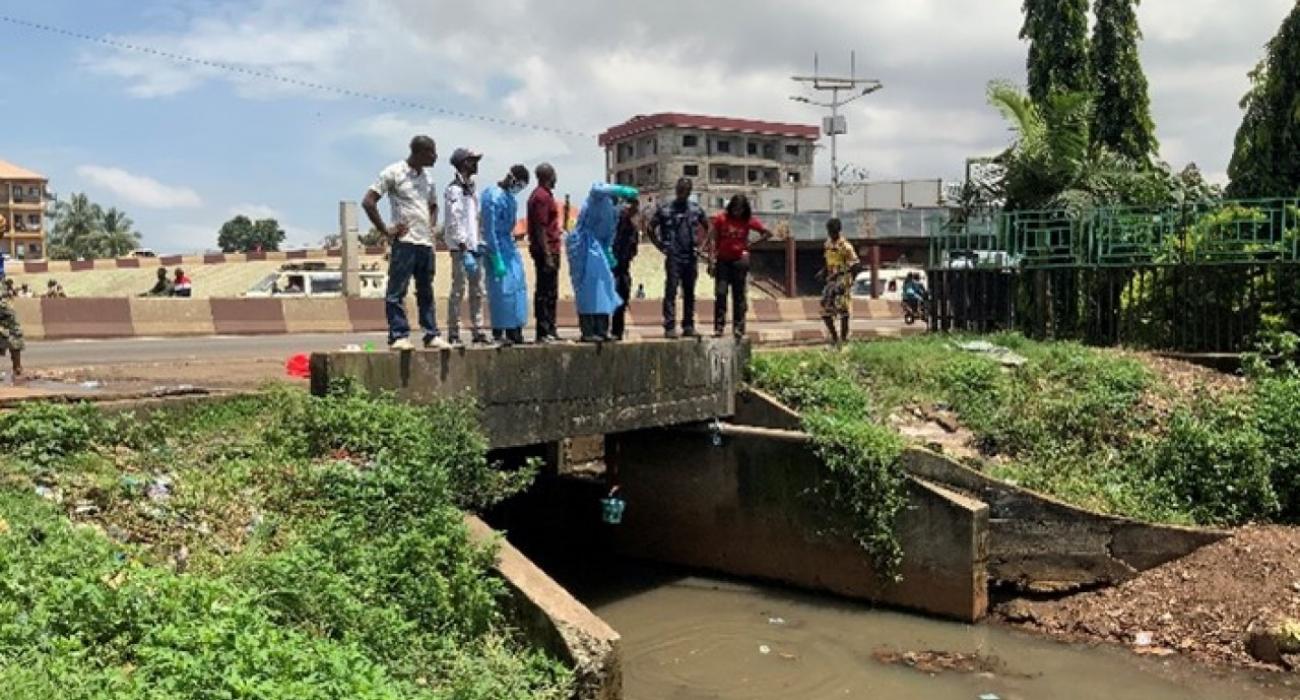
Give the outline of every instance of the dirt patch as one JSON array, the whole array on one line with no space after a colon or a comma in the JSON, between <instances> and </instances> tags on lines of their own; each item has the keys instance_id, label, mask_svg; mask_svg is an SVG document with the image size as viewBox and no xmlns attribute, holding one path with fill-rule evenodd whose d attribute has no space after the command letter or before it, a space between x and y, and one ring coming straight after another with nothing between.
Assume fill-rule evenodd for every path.
<instances>
[{"instance_id":1,"label":"dirt patch","mask_svg":"<svg viewBox=\"0 0 1300 700\"><path fill-rule=\"evenodd\" d=\"M81 367L38 370L32 373L32 379L75 384L86 382L98 382L108 388L128 386L141 387L189 385L200 387L230 389L255 389L275 380L306 385L306 381L288 377L283 359L224 359L219 361L203 360L102 365L89 365Z\"/></svg>"},{"instance_id":2,"label":"dirt patch","mask_svg":"<svg viewBox=\"0 0 1300 700\"><path fill-rule=\"evenodd\" d=\"M960 423L959 417L950 408L940 405L912 405L899 410L889 417L889 425L910 442L964 462L981 460L981 453L975 448L976 436Z\"/></svg>"},{"instance_id":3,"label":"dirt patch","mask_svg":"<svg viewBox=\"0 0 1300 700\"><path fill-rule=\"evenodd\" d=\"M1182 654L1198 661L1252 668L1280 668L1277 664L1263 664L1250 654L1249 643L1252 631L1284 619L1300 620L1300 527L1244 527L1231 538L1206 547L1181 560L1153 569L1120 586L1050 602L1017 600L998 606L994 613L1009 624L1074 641L1087 640L1124 645L1141 654L1156 656ZM1280 666L1292 665L1300 659L1288 658Z\"/></svg>"}]
</instances>

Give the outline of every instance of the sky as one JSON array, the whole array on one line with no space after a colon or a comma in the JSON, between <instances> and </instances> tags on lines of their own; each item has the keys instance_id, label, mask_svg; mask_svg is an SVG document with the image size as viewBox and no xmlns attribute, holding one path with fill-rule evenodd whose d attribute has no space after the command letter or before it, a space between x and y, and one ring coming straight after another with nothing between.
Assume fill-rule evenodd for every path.
<instances>
[{"instance_id":1,"label":"sky","mask_svg":"<svg viewBox=\"0 0 1300 700\"><path fill-rule=\"evenodd\" d=\"M441 157L433 176L440 189L450 178L449 156L457 145L484 151L481 178L495 181L514 163L553 162L559 173L558 192L578 195L605 173L596 134L637 114L676 111L819 124L822 112L787 99L802 92L789 76L809 73L817 51L824 71L848 71L850 51L856 51L859 75L882 80L886 88L848 107L849 135L840 140L841 160L878 181L912 178L961 179L967 157L995 154L1012 139L1005 124L984 98L992 78L1023 82L1026 45L1018 40L1021 0L825 0L797 3L780 0L658 0L652 3L611 0L452 2L444 0L0 0L0 158L45 174L58 196L85 191L97 203L123 209L133 218L147 245L162 253L213 249L220 224L236 214L279 219L290 247L315 245L338 228L338 201L359 199L384 166L405 157L410 136L426 132L438 141ZM1163 158L1178 168L1194 161L1212 180L1224 181L1248 74L1296 0L1145 0L1138 11L1145 36L1142 51ZM103 45L12 24L7 17L333 88L327 91ZM819 149L817 182L829 180L829 153Z\"/></svg>"}]
</instances>

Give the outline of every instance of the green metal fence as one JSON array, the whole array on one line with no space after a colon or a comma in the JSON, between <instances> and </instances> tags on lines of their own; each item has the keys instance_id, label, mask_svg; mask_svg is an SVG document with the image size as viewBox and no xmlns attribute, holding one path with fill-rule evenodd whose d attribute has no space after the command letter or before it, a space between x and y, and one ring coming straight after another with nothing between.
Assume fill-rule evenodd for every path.
<instances>
[{"instance_id":1,"label":"green metal fence","mask_svg":"<svg viewBox=\"0 0 1300 700\"><path fill-rule=\"evenodd\" d=\"M1230 352L1245 350L1264 327L1300 329L1300 199L1273 199L1193 203L1161 210L1121 207L1074 212L1063 210L984 213L961 223L935 224L930 231L930 278L933 301L932 327L938 330L974 330L1017 329L1033 334L1077 339L1100 344L1122 344L1191 351Z\"/></svg>"}]
</instances>

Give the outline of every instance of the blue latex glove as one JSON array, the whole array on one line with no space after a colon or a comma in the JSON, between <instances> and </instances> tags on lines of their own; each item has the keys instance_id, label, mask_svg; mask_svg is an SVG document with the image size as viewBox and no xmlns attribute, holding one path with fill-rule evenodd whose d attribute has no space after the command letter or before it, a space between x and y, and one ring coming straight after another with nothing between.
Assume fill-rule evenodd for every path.
<instances>
[{"instance_id":1,"label":"blue latex glove","mask_svg":"<svg viewBox=\"0 0 1300 700\"><path fill-rule=\"evenodd\" d=\"M617 261L615 256L612 251L612 247L606 246L603 250L606 258L611 269L617 268Z\"/></svg>"},{"instance_id":2,"label":"blue latex glove","mask_svg":"<svg viewBox=\"0 0 1300 700\"><path fill-rule=\"evenodd\" d=\"M639 190L634 187L623 185L614 186L611 194L615 197L629 200L636 199L639 195Z\"/></svg>"},{"instance_id":3,"label":"blue latex glove","mask_svg":"<svg viewBox=\"0 0 1300 700\"><path fill-rule=\"evenodd\" d=\"M477 253L469 251L467 251L462 254L462 264L465 271L469 276L474 276L478 270L478 264Z\"/></svg>"},{"instance_id":4,"label":"blue latex glove","mask_svg":"<svg viewBox=\"0 0 1300 700\"><path fill-rule=\"evenodd\" d=\"M503 279L506 273L506 266L500 255L496 253L491 253L490 257L492 273L495 279Z\"/></svg>"}]
</instances>

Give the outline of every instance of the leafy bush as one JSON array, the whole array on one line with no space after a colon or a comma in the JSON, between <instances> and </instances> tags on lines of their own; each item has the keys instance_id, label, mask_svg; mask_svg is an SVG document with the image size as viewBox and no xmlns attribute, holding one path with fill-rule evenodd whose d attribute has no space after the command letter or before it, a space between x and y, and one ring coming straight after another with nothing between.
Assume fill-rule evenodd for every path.
<instances>
[{"instance_id":1,"label":"leafy bush","mask_svg":"<svg viewBox=\"0 0 1300 700\"><path fill-rule=\"evenodd\" d=\"M110 423L93 407L83 404L25 403L12 412L0 413L0 449L20 459L44 466L50 465L65 457L94 448L112 434Z\"/></svg>"},{"instance_id":2,"label":"leafy bush","mask_svg":"<svg viewBox=\"0 0 1300 700\"><path fill-rule=\"evenodd\" d=\"M141 698L171 697L548 699L568 697L569 672L540 652L523 648L503 625L498 603L505 586L489 572L495 552L471 541L460 507L491 504L527 485L531 473L503 474L489 466L472 407L456 401L419 409L345 390L319 399L289 390L136 420L102 418L91 409L37 408L4 424L15 440L44 429L33 422L72 428L67 439L29 459L51 467L70 500L90 499L104 508L107 528L140 527L155 547L114 546L101 531L72 525L24 485L25 466L0 460L0 514L0 697ZM174 479L173 494L157 499L141 488L104 490L103 484L144 483L164 471ZM187 574L172 573L172 551L186 543L195 550Z\"/></svg>"}]
</instances>

